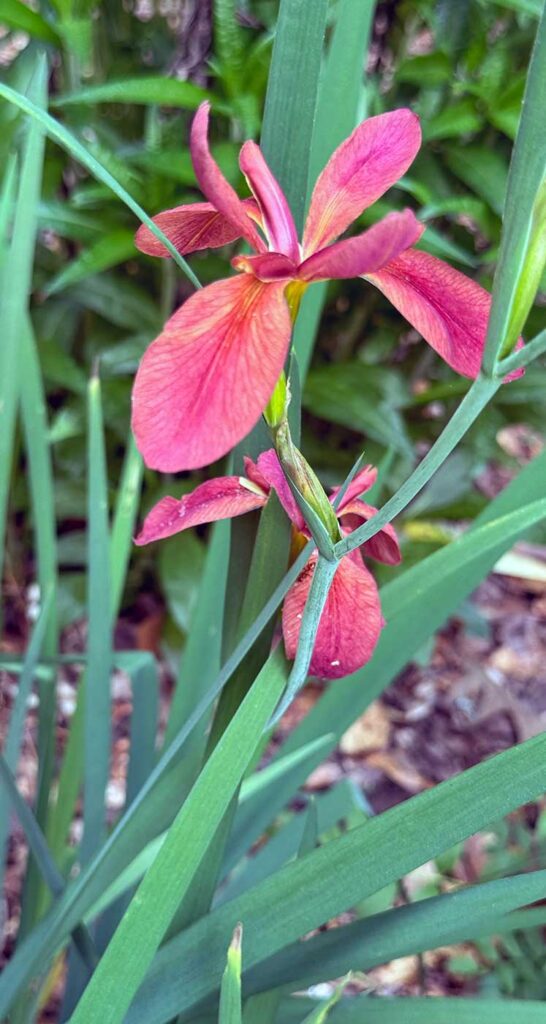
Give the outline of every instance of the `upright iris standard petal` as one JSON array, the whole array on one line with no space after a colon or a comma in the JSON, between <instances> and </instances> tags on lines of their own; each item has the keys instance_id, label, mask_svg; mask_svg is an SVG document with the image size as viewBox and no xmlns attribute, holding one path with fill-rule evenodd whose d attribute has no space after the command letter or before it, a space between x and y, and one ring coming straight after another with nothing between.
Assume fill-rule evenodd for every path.
<instances>
[{"instance_id":1,"label":"upright iris standard petal","mask_svg":"<svg viewBox=\"0 0 546 1024\"><path fill-rule=\"evenodd\" d=\"M320 175L315 186L305 227L303 243L304 255L310 255L341 235L358 216L381 196L403 175L415 158L421 143L421 133L417 116L407 109L401 109L364 120L337 149Z\"/></svg>"},{"instance_id":2,"label":"upright iris standard petal","mask_svg":"<svg viewBox=\"0 0 546 1024\"><path fill-rule=\"evenodd\" d=\"M380 269L416 242L423 235L424 227L409 208L401 212L393 212L361 234L330 245L312 255L300 265L298 276L305 281L351 278L367 274ZM254 257L259 260L265 257Z\"/></svg>"},{"instance_id":3,"label":"upright iris standard petal","mask_svg":"<svg viewBox=\"0 0 546 1024\"><path fill-rule=\"evenodd\" d=\"M402 558L396 532L389 522L384 526L371 538L360 546L360 550L366 555L386 564L393 565L399 564ZM373 517L377 513L378 509L358 499L354 499L343 504L342 509L338 513L344 533L351 532Z\"/></svg>"},{"instance_id":4,"label":"upright iris standard petal","mask_svg":"<svg viewBox=\"0 0 546 1024\"><path fill-rule=\"evenodd\" d=\"M267 502L267 494L263 493L243 478L235 476L226 476L207 481L197 487L193 492L178 499L169 496L160 500L148 514L141 530L135 540L136 545L142 545L168 537L189 528L223 519L231 518L262 507Z\"/></svg>"},{"instance_id":5,"label":"upright iris standard petal","mask_svg":"<svg viewBox=\"0 0 546 1024\"><path fill-rule=\"evenodd\" d=\"M274 488L281 503L288 517L297 530L304 530L305 522L302 514L290 488L278 457L274 449L269 449L258 456L257 466L262 478L266 481L268 488Z\"/></svg>"},{"instance_id":6,"label":"upright iris standard petal","mask_svg":"<svg viewBox=\"0 0 546 1024\"><path fill-rule=\"evenodd\" d=\"M378 272L366 275L367 279L378 288L446 362L457 372L469 378L475 378L480 370L491 304L491 295L475 282L439 259L424 252L411 249L398 256ZM513 376L521 375L518 370Z\"/></svg>"},{"instance_id":7,"label":"upright iris standard petal","mask_svg":"<svg viewBox=\"0 0 546 1024\"><path fill-rule=\"evenodd\" d=\"M377 643L383 623L378 592L373 577L357 555L356 559L346 556L340 562L335 575L321 616L310 666L310 673L325 678L340 678L357 670L369 660ZM296 653L302 618L317 558L314 553L285 598L282 617L284 643L288 658L293 659Z\"/></svg>"},{"instance_id":8,"label":"upright iris standard petal","mask_svg":"<svg viewBox=\"0 0 546 1024\"><path fill-rule=\"evenodd\" d=\"M260 207L264 229L268 238L271 250L285 255L295 261L299 261L299 245L297 233L290 208L282 190L268 166L258 145L252 141L247 141L241 148L239 160L241 169Z\"/></svg>"},{"instance_id":9,"label":"upright iris standard petal","mask_svg":"<svg viewBox=\"0 0 546 1024\"><path fill-rule=\"evenodd\" d=\"M265 244L259 235L242 201L225 178L210 152L208 144L208 125L210 104L206 101L200 105L192 123L190 139L190 151L197 179L202 192L215 209L234 225L240 236L245 238L256 251L265 251Z\"/></svg>"},{"instance_id":10,"label":"upright iris standard petal","mask_svg":"<svg viewBox=\"0 0 546 1024\"><path fill-rule=\"evenodd\" d=\"M251 430L265 407L283 367L290 339L291 325L283 284L263 284L248 274L217 282L192 295L168 321L163 331L147 350L140 364L133 391L133 429L138 447L147 465L165 472L172 472L201 467L219 459Z\"/></svg>"},{"instance_id":11,"label":"upright iris standard petal","mask_svg":"<svg viewBox=\"0 0 546 1024\"><path fill-rule=\"evenodd\" d=\"M181 254L185 255L202 249L219 247L232 242L241 237L241 230L216 209L211 203L194 203L173 208L162 212L153 218L154 223L158 226ZM143 252L149 255L159 257L171 257L170 253L144 223L136 233L135 240L136 246ZM257 216L259 212L255 200L250 198L242 201L249 216Z\"/></svg>"}]
</instances>

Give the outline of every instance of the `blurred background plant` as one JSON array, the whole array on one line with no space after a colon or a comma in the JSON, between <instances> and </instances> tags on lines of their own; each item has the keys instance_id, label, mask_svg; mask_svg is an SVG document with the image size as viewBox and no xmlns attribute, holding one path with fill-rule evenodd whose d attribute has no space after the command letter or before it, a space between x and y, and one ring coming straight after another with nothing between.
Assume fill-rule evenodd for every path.
<instances>
[{"instance_id":1,"label":"blurred background plant","mask_svg":"<svg viewBox=\"0 0 546 1024\"><path fill-rule=\"evenodd\" d=\"M52 140L32 139L23 112L5 102L0 109L2 257L13 273L5 278L15 291L32 272L30 322L23 307L9 314L27 333L18 351L19 379L3 378L14 405L21 399L21 416L4 436L0 506L10 495L3 589L3 649L7 662L30 646L18 691L5 673L4 725L14 707L24 716L23 682L28 695L40 653L52 654L57 626L67 661L86 649L95 666L114 667L114 733L117 751L108 789L111 819L124 803L129 744L127 719L139 685L147 693L130 725L144 752L139 764L129 760L129 793L135 794L153 765L158 696L161 725L198 603L210 534L200 529L143 550L130 548L142 471L128 435L131 387L138 360L169 314L193 289L171 261L152 260L136 252L133 239L138 222L120 198ZM213 154L236 189L244 189L236 158L241 139L259 136L279 4L274 0L172 0L98 4L82 0L53 0L37 9L15 0L3 0L0 60L3 81L50 111L148 214L200 198L186 145L192 113L204 97L213 103ZM360 219L360 227L409 204L428 225L420 246L492 288L511 155L541 0L388 0L369 7L369 46L354 88L357 117L408 105L422 117L424 147L405 178ZM315 286L325 307L319 328L309 306L301 352L311 365L302 390L302 449L327 486L339 483L364 449L367 461L380 465L380 495L390 496L429 449L469 386L433 355L379 293L356 281ZM402 572L449 544L544 446L546 367L542 359L524 377L499 391L458 448L397 522L404 553ZM544 810L538 806L484 838L477 863L465 875L463 851L436 864L427 883L413 879L366 907L366 914L447 890L461 881L487 880L544 864ZM447 987L544 1000L541 922L496 942L485 939L441 958ZM42 761L37 812L63 874L70 869L82 819L71 821L80 782L65 767L54 816L48 815ZM544 602L546 532L540 524L498 570L520 580L527 619L530 603ZM362 796L350 783L339 798L343 812L327 810L327 796L339 791L339 752L321 797L328 829L363 821ZM74 725L76 668L67 664L61 684L56 751L75 751L81 738ZM483 603L459 607L454 643L493 645L487 592ZM139 517L164 494L189 490L210 471L166 479L144 469ZM6 953L11 952L19 918L18 895L23 847L11 847L12 891L8 888ZM203 284L225 275L226 252L191 256L190 265ZM411 973L412 992L439 984L437 960ZM36 759L29 732L24 732L25 796L35 788ZM544 326L545 277L524 332L530 339ZM16 225L28 230L8 253L10 206L19 188ZM37 911L27 879L21 929L27 932ZM421 783L399 785L405 796L449 775L449 767ZM416 660L426 673L433 664L433 644L428 640ZM48 579L58 616L58 624L45 623ZM327 38L330 42L342 2L328 4ZM45 1008L52 992L58 994L59 975L52 974L40 999ZM40 702L42 740L56 707ZM523 728L499 742L498 749L532 733ZM40 81L38 55L47 52L47 83ZM43 694L52 681L47 666L40 669ZM113 648L136 651L134 661L111 653ZM38 168L41 144L46 148L41 185ZM397 783L396 770L383 764L384 775ZM468 709L469 692L460 690L460 706ZM97 739L103 753L110 743L106 733ZM109 539L105 510L115 517ZM386 569L384 582L394 580L397 570ZM37 161L23 161L34 144ZM29 1019L23 1002L16 1021ZM107 688L100 699L108 711Z\"/></svg>"}]
</instances>

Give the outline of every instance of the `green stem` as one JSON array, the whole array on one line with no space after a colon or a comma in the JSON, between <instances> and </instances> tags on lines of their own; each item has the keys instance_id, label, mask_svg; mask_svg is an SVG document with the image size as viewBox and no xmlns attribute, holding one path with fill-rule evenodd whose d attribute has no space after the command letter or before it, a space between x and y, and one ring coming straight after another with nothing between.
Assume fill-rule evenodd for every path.
<instances>
[{"instance_id":1,"label":"green stem","mask_svg":"<svg viewBox=\"0 0 546 1024\"><path fill-rule=\"evenodd\" d=\"M370 520L346 537L335 546L336 557L340 558L357 548L372 537L404 509L425 485L453 450L501 385L500 379L490 379L480 376L475 381L440 436L422 461L393 497Z\"/></svg>"},{"instance_id":2,"label":"green stem","mask_svg":"<svg viewBox=\"0 0 546 1024\"><path fill-rule=\"evenodd\" d=\"M268 729L280 719L306 681L321 616L339 563L319 556L316 565L303 614L295 659L287 683L286 689L273 718L268 725Z\"/></svg>"},{"instance_id":3,"label":"green stem","mask_svg":"<svg viewBox=\"0 0 546 1024\"><path fill-rule=\"evenodd\" d=\"M537 358L546 353L546 328L523 348L501 360L497 369L497 374L501 379L507 374L515 370L526 367Z\"/></svg>"}]
</instances>

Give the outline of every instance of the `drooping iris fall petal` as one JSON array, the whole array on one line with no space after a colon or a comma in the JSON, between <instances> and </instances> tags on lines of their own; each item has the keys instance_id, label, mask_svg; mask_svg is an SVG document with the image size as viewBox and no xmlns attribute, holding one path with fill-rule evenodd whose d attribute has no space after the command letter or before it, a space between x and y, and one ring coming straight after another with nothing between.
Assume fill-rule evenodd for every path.
<instances>
[{"instance_id":1,"label":"drooping iris fall petal","mask_svg":"<svg viewBox=\"0 0 546 1024\"><path fill-rule=\"evenodd\" d=\"M266 251L265 243L258 233L242 201L224 176L210 152L208 144L208 128L210 104L204 101L199 107L192 122L190 138L190 148L192 160L198 182L201 190L212 206L237 228L239 236L245 238L256 251Z\"/></svg>"},{"instance_id":2,"label":"drooping iris fall petal","mask_svg":"<svg viewBox=\"0 0 546 1024\"><path fill-rule=\"evenodd\" d=\"M312 197L304 233L303 246L305 256L313 253L341 235L358 216L390 188L405 172L415 157L422 141L418 117L406 108L367 119L339 146L318 178Z\"/></svg>"},{"instance_id":3,"label":"drooping iris fall petal","mask_svg":"<svg viewBox=\"0 0 546 1024\"><path fill-rule=\"evenodd\" d=\"M252 141L247 141L242 146L239 159L240 167L261 210L263 226L272 250L285 255L295 261L299 260L299 245L297 233L290 208L283 192L266 162L258 145Z\"/></svg>"},{"instance_id":4,"label":"drooping iris fall petal","mask_svg":"<svg viewBox=\"0 0 546 1024\"><path fill-rule=\"evenodd\" d=\"M134 384L132 425L138 447L148 466L167 472L203 467L221 457L253 428L270 397L283 366L289 344L291 325L283 284L263 284L248 274L214 283L191 296L166 324L162 332L144 354Z\"/></svg>"},{"instance_id":5,"label":"drooping iris fall petal","mask_svg":"<svg viewBox=\"0 0 546 1024\"><path fill-rule=\"evenodd\" d=\"M380 269L418 240L424 232L424 226L417 219L411 210L407 209L402 212L392 212L360 235L335 243L313 254L300 265L298 276L305 281L351 278L367 274Z\"/></svg>"},{"instance_id":6,"label":"drooping iris fall petal","mask_svg":"<svg viewBox=\"0 0 546 1024\"><path fill-rule=\"evenodd\" d=\"M264 506L268 495L253 488L242 478L235 476L216 478L205 482L197 487L193 492L178 499L168 496L159 501L148 514L141 530L135 540L136 545L142 545L171 536L183 530L203 524L234 517Z\"/></svg>"},{"instance_id":7,"label":"drooping iris fall petal","mask_svg":"<svg viewBox=\"0 0 546 1024\"><path fill-rule=\"evenodd\" d=\"M377 588L373 577L361 561L345 556L340 562L332 583L320 621L310 666L310 673L323 678L340 678L361 668L370 658L378 641L383 622ZM282 617L283 635L287 657L291 660L295 657L303 613L318 555L312 555L303 571L285 598Z\"/></svg>"},{"instance_id":8,"label":"drooping iris fall petal","mask_svg":"<svg viewBox=\"0 0 546 1024\"><path fill-rule=\"evenodd\" d=\"M390 523L384 526L371 538L360 546L360 550L366 555L386 564L393 565L399 564L401 560L401 554L395 530ZM373 517L379 510L357 498L343 504L342 510L338 513L344 532L351 532Z\"/></svg>"},{"instance_id":9,"label":"drooping iris fall petal","mask_svg":"<svg viewBox=\"0 0 546 1024\"><path fill-rule=\"evenodd\" d=\"M188 254L203 249L219 247L230 243L241 237L241 230L209 203L195 203L177 207L161 212L152 219L182 255ZM144 223L136 233L135 243L142 252L155 257L170 257L170 253ZM241 201L249 214L257 214L257 205L254 199L250 198Z\"/></svg>"},{"instance_id":10,"label":"drooping iris fall petal","mask_svg":"<svg viewBox=\"0 0 546 1024\"><path fill-rule=\"evenodd\" d=\"M491 303L491 295L478 284L436 257L414 249L408 249L376 273L366 275L366 279L376 286L454 370L466 377L475 378L480 370ZM521 371L516 371L507 380L521 375Z\"/></svg>"}]
</instances>

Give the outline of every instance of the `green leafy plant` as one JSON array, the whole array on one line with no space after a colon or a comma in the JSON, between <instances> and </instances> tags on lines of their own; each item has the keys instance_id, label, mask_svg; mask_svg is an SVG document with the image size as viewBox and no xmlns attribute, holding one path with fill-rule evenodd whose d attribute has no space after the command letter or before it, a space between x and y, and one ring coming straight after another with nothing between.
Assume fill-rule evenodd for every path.
<instances>
[{"instance_id":1,"label":"green leafy plant","mask_svg":"<svg viewBox=\"0 0 546 1024\"><path fill-rule=\"evenodd\" d=\"M30 41L0 82L4 168L0 201L0 271L4 332L0 356L0 526L9 543L4 575L39 585L39 615L17 649L0 654L0 666L18 683L0 766L0 850L5 866L10 805L29 846L17 942L0 980L0 1016L14 1024L36 1021L64 970L61 1018L81 1024L187 1021L258 1022L536 1020L543 1019L543 871L529 849L457 891L372 910L366 901L543 792L545 736L536 736L373 818L357 787L345 781L310 801L301 788L350 725L420 651L518 539L544 527L546 453L537 454L496 497L475 507L467 468L490 456L494 433L520 417L539 429L543 411L545 334L535 299L544 271L546 15L540 3L402 3L389 30L392 73L381 90L378 75L363 73L375 16L372 0L282 0L278 5L214 3L214 54L199 82L169 74L174 41L165 19L140 22L128 11L58 0L36 11L12 0L1 14L9 30L28 32ZM357 230L412 229L419 266L437 258L460 264L493 288L471 384L444 366L427 371L428 354L393 359L401 324L379 290L347 311L342 300L357 285L305 278L305 259L294 252L282 285L255 277L247 251L234 258L240 278L226 278L226 249L207 257L177 245L167 213L196 201L194 169L180 145L181 130L202 122L207 101L223 133L211 152L225 178L223 197L241 183L236 154L241 140L256 135L301 232L318 176L336 148L364 118L411 104L423 122L425 145L417 161L373 208L357 218ZM213 454L229 460L224 476L250 514L214 528L189 540L173 536L158 553L132 545L143 485L144 534L157 526L157 508L186 516L217 485L198 459L183 467L192 474L166 484L144 465L128 429L131 384L141 357L180 301L183 315L226 284L238 280L261 293L272 285L289 356L258 425ZM350 671L317 671L317 631L342 572L374 544L391 545L378 598L386 624ZM469 999L386 998L352 992L356 976L390 960L465 941L474 942L495 988ZM106 807L112 745L111 678L125 675L131 694L125 803L117 816ZM166 645L114 642L120 610L163 588ZM391 521L422 512L471 523L422 556L408 543L402 565ZM29 806L16 787L27 702L34 683L39 695L36 796ZM64 742L56 745L57 679L68 667L79 671L77 701ZM333 678L295 728L277 730L311 671ZM157 736L160 668L179 659L166 727ZM373 505L348 532L343 510L365 473ZM431 492L456 450L463 469L448 498ZM303 577L309 579L294 640L287 610ZM63 627L86 618L85 643L66 650ZM345 977L324 1001L301 994L313 985ZM411 52L409 39L425 30L435 42L427 54ZM134 248L135 217L144 254L172 256L154 263ZM323 423L333 443L322 447L311 427ZM131 50L146 56L146 73L137 73ZM435 402L442 406L436 421L420 415ZM275 630L283 603L284 644ZM245 235L261 242L249 217ZM488 48L493 27L501 42Z\"/></svg>"}]
</instances>

